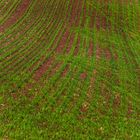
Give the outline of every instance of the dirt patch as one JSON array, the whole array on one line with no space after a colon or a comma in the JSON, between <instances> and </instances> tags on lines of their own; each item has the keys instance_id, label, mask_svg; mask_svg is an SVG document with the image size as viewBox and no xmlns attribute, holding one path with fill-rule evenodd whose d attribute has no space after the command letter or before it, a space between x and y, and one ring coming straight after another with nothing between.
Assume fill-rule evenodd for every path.
<instances>
[{"instance_id":1,"label":"dirt patch","mask_svg":"<svg viewBox=\"0 0 140 140\"><path fill-rule=\"evenodd\" d=\"M95 69L93 72L93 75L90 80L89 86L87 91L87 95L86 93L88 101L90 101L91 100L93 95L92 95L94 88L96 76L96 72L97 73Z\"/></svg>"},{"instance_id":2,"label":"dirt patch","mask_svg":"<svg viewBox=\"0 0 140 140\"><path fill-rule=\"evenodd\" d=\"M59 42L58 44L60 43L61 40L61 36L63 36L63 30L62 30L63 28L65 29L65 25L62 25L62 27L61 30L58 32L58 34L56 35L56 37L51 47L48 48L48 50L47 50L49 52L52 51L54 49L54 47L57 44L57 42ZM54 51L59 52L59 49L57 47L56 50ZM60 38L60 41L59 41ZM58 50L57 50L58 49ZM57 50L57 51L56 50Z\"/></svg>"},{"instance_id":3,"label":"dirt patch","mask_svg":"<svg viewBox=\"0 0 140 140\"><path fill-rule=\"evenodd\" d=\"M73 0L69 0L69 3L67 12L66 17L69 17L69 11L71 11L71 5L73 4ZM67 22L70 22L70 18L69 21Z\"/></svg>"},{"instance_id":4,"label":"dirt patch","mask_svg":"<svg viewBox=\"0 0 140 140\"><path fill-rule=\"evenodd\" d=\"M96 10L94 9L90 6L90 12L91 10L89 17L90 15L90 23L89 24L91 25L89 25L91 29L93 28L95 23L96 17Z\"/></svg>"},{"instance_id":5,"label":"dirt patch","mask_svg":"<svg viewBox=\"0 0 140 140\"><path fill-rule=\"evenodd\" d=\"M108 25L106 17L98 16L97 14L96 19L96 27L98 30L102 29L100 28L107 29Z\"/></svg>"},{"instance_id":6,"label":"dirt patch","mask_svg":"<svg viewBox=\"0 0 140 140\"><path fill-rule=\"evenodd\" d=\"M118 60L118 55L116 51L114 54L114 59L117 60Z\"/></svg>"},{"instance_id":7,"label":"dirt patch","mask_svg":"<svg viewBox=\"0 0 140 140\"><path fill-rule=\"evenodd\" d=\"M64 70L61 75L63 77L65 77L69 70L69 67L71 67L67 64Z\"/></svg>"},{"instance_id":8,"label":"dirt patch","mask_svg":"<svg viewBox=\"0 0 140 140\"><path fill-rule=\"evenodd\" d=\"M102 55L102 49L98 46L100 45L97 45L96 50L96 60L100 60Z\"/></svg>"},{"instance_id":9,"label":"dirt patch","mask_svg":"<svg viewBox=\"0 0 140 140\"><path fill-rule=\"evenodd\" d=\"M111 93L109 91L107 87L104 83L102 83L101 88L101 95L103 96L104 100L104 104L108 110L110 107Z\"/></svg>"},{"instance_id":10,"label":"dirt patch","mask_svg":"<svg viewBox=\"0 0 140 140\"><path fill-rule=\"evenodd\" d=\"M82 112L87 112L87 111L89 108L90 104L88 102L84 102L81 107L80 110Z\"/></svg>"},{"instance_id":11,"label":"dirt patch","mask_svg":"<svg viewBox=\"0 0 140 140\"><path fill-rule=\"evenodd\" d=\"M8 28L8 27L12 25L16 22L17 22L18 19L24 14L28 7L30 3L30 0L23 0L22 2L17 8L11 17L8 19L6 21L3 25L0 26L0 32L4 32L4 30Z\"/></svg>"},{"instance_id":12,"label":"dirt patch","mask_svg":"<svg viewBox=\"0 0 140 140\"><path fill-rule=\"evenodd\" d=\"M43 63L36 71L34 74L33 79L36 81L38 81L45 73L52 64L54 60L54 58L51 58L51 57Z\"/></svg>"},{"instance_id":13,"label":"dirt patch","mask_svg":"<svg viewBox=\"0 0 140 140\"><path fill-rule=\"evenodd\" d=\"M73 23L75 25L77 14L78 0L75 0L73 6L72 4L72 8L70 20L69 22L72 27Z\"/></svg>"},{"instance_id":14,"label":"dirt patch","mask_svg":"<svg viewBox=\"0 0 140 140\"><path fill-rule=\"evenodd\" d=\"M86 22L86 11L87 11L86 7L86 3L85 1L83 11L83 15L82 20L81 27L84 27Z\"/></svg>"},{"instance_id":15,"label":"dirt patch","mask_svg":"<svg viewBox=\"0 0 140 140\"><path fill-rule=\"evenodd\" d=\"M105 56L106 60L111 60L112 57L111 52L109 48L105 48L104 51Z\"/></svg>"},{"instance_id":16,"label":"dirt patch","mask_svg":"<svg viewBox=\"0 0 140 140\"><path fill-rule=\"evenodd\" d=\"M87 78L87 74L88 73L84 72L80 74L80 79L85 80Z\"/></svg>"},{"instance_id":17,"label":"dirt patch","mask_svg":"<svg viewBox=\"0 0 140 140\"><path fill-rule=\"evenodd\" d=\"M128 104L127 117L130 118L131 118L133 113L133 109L132 102L130 100Z\"/></svg>"},{"instance_id":18,"label":"dirt patch","mask_svg":"<svg viewBox=\"0 0 140 140\"><path fill-rule=\"evenodd\" d=\"M88 100L89 100L93 99L90 97L94 96L92 94L94 90L95 86L95 82L97 73L97 71L98 70L94 69L92 74L92 78L91 76L89 87L87 92L87 96Z\"/></svg>"},{"instance_id":19,"label":"dirt patch","mask_svg":"<svg viewBox=\"0 0 140 140\"><path fill-rule=\"evenodd\" d=\"M33 88L35 84L36 83L27 83L26 85L25 83L24 89L23 87L21 91L22 95L23 95L27 97L32 100L34 97L33 93L32 95L28 93L33 89Z\"/></svg>"},{"instance_id":20,"label":"dirt patch","mask_svg":"<svg viewBox=\"0 0 140 140\"><path fill-rule=\"evenodd\" d=\"M79 26L80 22L80 19L82 11L83 2L84 1L80 0L79 5L77 11L77 18L75 24L75 26Z\"/></svg>"},{"instance_id":21,"label":"dirt patch","mask_svg":"<svg viewBox=\"0 0 140 140\"><path fill-rule=\"evenodd\" d=\"M63 50L65 46L70 33L68 29L67 29L63 36L62 37L59 43L57 49L56 47L56 52L59 53L61 53Z\"/></svg>"},{"instance_id":22,"label":"dirt patch","mask_svg":"<svg viewBox=\"0 0 140 140\"><path fill-rule=\"evenodd\" d=\"M93 51L94 47L93 42L94 41L90 40L88 52L88 56L91 57L93 56Z\"/></svg>"},{"instance_id":23,"label":"dirt patch","mask_svg":"<svg viewBox=\"0 0 140 140\"><path fill-rule=\"evenodd\" d=\"M111 27L111 23L108 21L106 16L103 16L101 20L102 21L101 26L103 29L110 29Z\"/></svg>"},{"instance_id":24,"label":"dirt patch","mask_svg":"<svg viewBox=\"0 0 140 140\"><path fill-rule=\"evenodd\" d=\"M30 72L32 72L35 67L41 62L44 61L45 57L45 55L42 55L44 56L40 56L42 57L32 65L29 69Z\"/></svg>"},{"instance_id":25,"label":"dirt patch","mask_svg":"<svg viewBox=\"0 0 140 140\"><path fill-rule=\"evenodd\" d=\"M116 109L120 107L121 101L121 97L120 93L116 93L115 98L114 96L113 107L114 108Z\"/></svg>"}]
</instances>

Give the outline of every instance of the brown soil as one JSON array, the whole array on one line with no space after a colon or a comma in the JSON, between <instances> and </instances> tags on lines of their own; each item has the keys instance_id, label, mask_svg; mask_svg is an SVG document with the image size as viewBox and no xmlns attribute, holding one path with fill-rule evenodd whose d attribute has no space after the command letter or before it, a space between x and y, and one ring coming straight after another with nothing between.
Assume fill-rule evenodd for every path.
<instances>
[{"instance_id":1,"label":"brown soil","mask_svg":"<svg viewBox=\"0 0 140 140\"><path fill-rule=\"evenodd\" d=\"M104 29L109 29L111 26L109 22L108 24L107 18L105 16L101 18L101 27Z\"/></svg>"},{"instance_id":2,"label":"brown soil","mask_svg":"<svg viewBox=\"0 0 140 140\"><path fill-rule=\"evenodd\" d=\"M96 16L96 12L94 8L92 11L92 7L90 7L91 9L90 16L89 14L90 18L90 25L89 25L91 29L94 27Z\"/></svg>"},{"instance_id":3,"label":"brown soil","mask_svg":"<svg viewBox=\"0 0 140 140\"><path fill-rule=\"evenodd\" d=\"M59 43L57 49L56 47L56 52L61 53L62 53L63 50L65 46L70 33L68 29L67 29L63 36L62 37Z\"/></svg>"},{"instance_id":4,"label":"brown soil","mask_svg":"<svg viewBox=\"0 0 140 140\"><path fill-rule=\"evenodd\" d=\"M52 47L49 47L47 51L49 52L53 50L55 45L56 45L59 40L59 37L61 42L61 36L63 36L62 28L63 29L64 28L65 30L65 25L63 25L61 29L57 35L52 45ZM56 51L57 50L56 52L58 51L56 47ZM59 43L58 42L58 44L59 44ZM46 53L47 53L47 52L46 51Z\"/></svg>"},{"instance_id":5,"label":"brown soil","mask_svg":"<svg viewBox=\"0 0 140 140\"><path fill-rule=\"evenodd\" d=\"M72 8L70 20L69 22L72 27L73 23L75 25L77 14L78 0L75 0L73 6L72 4Z\"/></svg>"},{"instance_id":6,"label":"brown soil","mask_svg":"<svg viewBox=\"0 0 140 140\"><path fill-rule=\"evenodd\" d=\"M102 84L101 89L101 94L103 97L105 102L104 103L104 104L108 110L110 107L111 94L107 88L108 87L104 84Z\"/></svg>"},{"instance_id":7,"label":"brown soil","mask_svg":"<svg viewBox=\"0 0 140 140\"><path fill-rule=\"evenodd\" d=\"M117 60L118 60L118 54L116 53L114 53L114 59Z\"/></svg>"},{"instance_id":8,"label":"brown soil","mask_svg":"<svg viewBox=\"0 0 140 140\"><path fill-rule=\"evenodd\" d=\"M84 27L86 22L86 2L85 2L83 10L83 14L81 26Z\"/></svg>"},{"instance_id":9,"label":"brown soil","mask_svg":"<svg viewBox=\"0 0 140 140\"><path fill-rule=\"evenodd\" d=\"M14 24L16 22L17 22L18 19L24 14L30 3L30 0L23 0L22 2L17 8L11 17L8 19L6 21L3 25L0 26L0 32L2 32L10 26Z\"/></svg>"},{"instance_id":10,"label":"brown soil","mask_svg":"<svg viewBox=\"0 0 140 140\"><path fill-rule=\"evenodd\" d=\"M90 42L88 52L89 57L92 57L93 56L93 52L94 46L92 40L90 40Z\"/></svg>"},{"instance_id":11,"label":"brown soil","mask_svg":"<svg viewBox=\"0 0 140 140\"><path fill-rule=\"evenodd\" d=\"M67 12L68 11L66 15L66 17L69 17L69 12L71 9L71 5L73 4L73 0L70 0L69 3L68 8ZM70 22L70 19L69 20Z\"/></svg>"},{"instance_id":12,"label":"brown soil","mask_svg":"<svg viewBox=\"0 0 140 140\"><path fill-rule=\"evenodd\" d=\"M89 108L89 103L88 102L84 102L81 107L80 111L83 112L87 112L87 111Z\"/></svg>"},{"instance_id":13,"label":"brown soil","mask_svg":"<svg viewBox=\"0 0 140 140\"><path fill-rule=\"evenodd\" d=\"M96 59L99 60L101 59L102 51L102 49L98 46L100 45L97 45L96 52Z\"/></svg>"},{"instance_id":14,"label":"brown soil","mask_svg":"<svg viewBox=\"0 0 140 140\"><path fill-rule=\"evenodd\" d=\"M88 89L86 94L87 98L87 101L90 102L91 102L93 98L93 94L92 94L94 90L95 79L94 75L90 80L89 88Z\"/></svg>"},{"instance_id":15,"label":"brown soil","mask_svg":"<svg viewBox=\"0 0 140 140\"><path fill-rule=\"evenodd\" d=\"M51 57L43 63L34 74L33 78L36 82L37 81L43 76L50 66L50 64L51 66L54 60L54 58L51 58Z\"/></svg>"},{"instance_id":16,"label":"brown soil","mask_svg":"<svg viewBox=\"0 0 140 140\"><path fill-rule=\"evenodd\" d=\"M80 0L79 5L77 11L77 18L75 24L75 26L79 26L81 14L82 12L82 8L83 2L84 1Z\"/></svg>"},{"instance_id":17,"label":"brown soil","mask_svg":"<svg viewBox=\"0 0 140 140\"><path fill-rule=\"evenodd\" d=\"M113 103L113 108L117 108L116 109L120 107L121 101L121 96L118 92L115 96Z\"/></svg>"},{"instance_id":18,"label":"brown soil","mask_svg":"<svg viewBox=\"0 0 140 140\"><path fill-rule=\"evenodd\" d=\"M127 116L128 118L132 117L133 112L133 108L132 103L133 102L129 101L128 106Z\"/></svg>"},{"instance_id":19,"label":"brown soil","mask_svg":"<svg viewBox=\"0 0 140 140\"><path fill-rule=\"evenodd\" d=\"M84 72L80 74L80 78L83 80L85 80L87 76L87 74L88 73Z\"/></svg>"},{"instance_id":20,"label":"brown soil","mask_svg":"<svg viewBox=\"0 0 140 140\"><path fill-rule=\"evenodd\" d=\"M107 60L111 60L112 57L111 52L109 49L110 48L105 48L104 50L105 56Z\"/></svg>"},{"instance_id":21,"label":"brown soil","mask_svg":"<svg viewBox=\"0 0 140 140\"><path fill-rule=\"evenodd\" d=\"M32 65L29 69L30 72L32 72L32 71L40 62L44 61L45 57L45 55L42 55L44 56L40 56L42 57Z\"/></svg>"},{"instance_id":22,"label":"brown soil","mask_svg":"<svg viewBox=\"0 0 140 140\"><path fill-rule=\"evenodd\" d=\"M69 70L69 67L71 66L67 65L61 75L63 77L65 77Z\"/></svg>"}]
</instances>

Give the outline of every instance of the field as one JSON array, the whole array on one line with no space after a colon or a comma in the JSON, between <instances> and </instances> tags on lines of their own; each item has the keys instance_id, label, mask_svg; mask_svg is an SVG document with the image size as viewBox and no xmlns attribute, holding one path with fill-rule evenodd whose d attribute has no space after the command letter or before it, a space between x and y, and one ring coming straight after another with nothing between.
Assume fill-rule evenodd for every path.
<instances>
[{"instance_id":1,"label":"field","mask_svg":"<svg viewBox=\"0 0 140 140\"><path fill-rule=\"evenodd\" d=\"M5 140L82 140L140 140L140 0L39 0L0 0L0 139Z\"/></svg>"}]
</instances>

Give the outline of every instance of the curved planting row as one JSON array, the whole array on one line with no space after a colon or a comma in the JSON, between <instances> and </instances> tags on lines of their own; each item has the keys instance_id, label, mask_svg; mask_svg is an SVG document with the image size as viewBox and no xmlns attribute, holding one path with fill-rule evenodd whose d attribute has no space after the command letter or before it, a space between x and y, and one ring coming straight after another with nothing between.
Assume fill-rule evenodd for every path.
<instances>
[{"instance_id":1,"label":"curved planting row","mask_svg":"<svg viewBox=\"0 0 140 140\"><path fill-rule=\"evenodd\" d=\"M140 136L138 127L140 115L140 108L139 110L140 101L139 97L140 71L139 63L140 57L139 49L140 37L140 23L139 19L140 15L139 9L140 5L138 1L114 0L100 0L98 1L88 0L3 0L0 3L0 82L1 86L0 91L0 111L2 115L0 115L0 136L3 139L91 139L136 139Z\"/></svg>"}]
</instances>

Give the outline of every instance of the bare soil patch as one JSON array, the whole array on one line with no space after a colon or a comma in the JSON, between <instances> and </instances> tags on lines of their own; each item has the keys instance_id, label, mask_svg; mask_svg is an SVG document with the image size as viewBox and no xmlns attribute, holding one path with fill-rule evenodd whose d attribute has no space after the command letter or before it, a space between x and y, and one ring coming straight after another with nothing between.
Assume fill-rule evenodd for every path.
<instances>
[{"instance_id":1,"label":"bare soil patch","mask_svg":"<svg viewBox=\"0 0 140 140\"><path fill-rule=\"evenodd\" d=\"M0 26L0 32L2 32L10 26L14 24L16 22L17 22L18 19L24 14L28 7L30 3L30 0L23 0L22 2L17 8L11 17L8 19L6 21L3 25Z\"/></svg>"},{"instance_id":2,"label":"bare soil patch","mask_svg":"<svg viewBox=\"0 0 140 140\"><path fill-rule=\"evenodd\" d=\"M51 58L51 57L43 63L34 74L34 76L33 76L35 81L38 81L45 73L52 64L54 60L54 58Z\"/></svg>"},{"instance_id":3,"label":"bare soil patch","mask_svg":"<svg viewBox=\"0 0 140 140\"><path fill-rule=\"evenodd\" d=\"M67 64L64 70L61 75L63 77L65 77L69 70L69 66L70 68L69 64Z\"/></svg>"},{"instance_id":4,"label":"bare soil patch","mask_svg":"<svg viewBox=\"0 0 140 140\"><path fill-rule=\"evenodd\" d=\"M57 54L58 53L62 53L63 50L65 46L70 33L68 29L67 28L59 43L56 49Z\"/></svg>"},{"instance_id":5,"label":"bare soil patch","mask_svg":"<svg viewBox=\"0 0 140 140\"><path fill-rule=\"evenodd\" d=\"M93 42L94 41L90 40L88 52L89 57L92 57L93 56L94 46Z\"/></svg>"}]
</instances>

